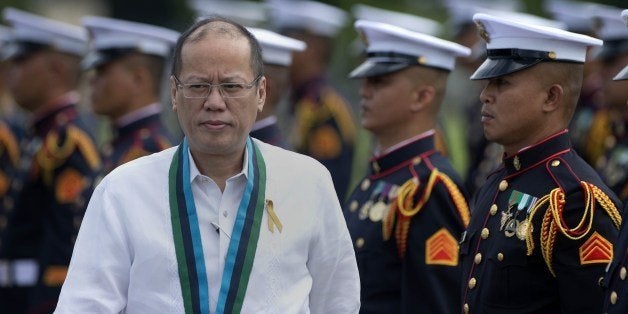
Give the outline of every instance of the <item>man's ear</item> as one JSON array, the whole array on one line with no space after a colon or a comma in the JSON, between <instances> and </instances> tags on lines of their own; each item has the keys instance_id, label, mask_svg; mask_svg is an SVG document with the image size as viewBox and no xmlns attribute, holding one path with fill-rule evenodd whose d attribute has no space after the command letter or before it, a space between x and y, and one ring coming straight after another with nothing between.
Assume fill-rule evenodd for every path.
<instances>
[{"instance_id":1,"label":"man's ear","mask_svg":"<svg viewBox=\"0 0 628 314\"><path fill-rule=\"evenodd\" d=\"M267 81L265 76L262 76L259 80L258 84L257 93L258 93L257 98L257 102L258 112L261 112L263 109L266 97L266 85Z\"/></svg>"},{"instance_id":2,"label":"man's ear","mask_svg":"<svg viewBox=\"0 0 628 314\"><path fill-rule=\"evenodd\" d=\"M431 85L422 85L415 90L412 95L412 103L410 109L414 112L423 110L427 108L431 105L436 94L435 88Z\"/></svg>"},{"instance_id":3,"label":"man's ear","mask_svg":"<svg viewBox=\"0 0 628 314\"><path fill-rule=\"evenodd\" d=\"M176 82L173 75L170 78L170 82L171 100L172 109L175 113L177 110L176 99L177 87Z\"/></svg>"},{"instance_id":4,"label":"man's ear","mask_svg":"<svg viewBox=\"0 0 628 314\"><path fill-rule=\"evenodd\" d=\"M564 91L562 86L558 84L552 84L547 90L546 98L544 102L542 107L544 112L550 112L556 110L561 104L564 97Z\"/></svg>"}]
</instances>

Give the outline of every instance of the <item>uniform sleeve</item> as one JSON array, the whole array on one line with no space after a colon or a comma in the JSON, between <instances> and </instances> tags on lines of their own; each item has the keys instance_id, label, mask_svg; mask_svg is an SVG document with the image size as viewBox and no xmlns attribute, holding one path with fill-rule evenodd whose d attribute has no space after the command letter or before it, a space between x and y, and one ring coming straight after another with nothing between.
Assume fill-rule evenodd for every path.
<instances>
[{"instance_id":1,"label":"uniform sleeve","mask_svg":"<svg viewBox=\"0 0 628 314\"><path fill-rule=\"evenodd\" d=\"M459 309L461 272L461 267L459 261L458 243L461 234L464 230L463 222L445 187L439 184L433 190L429 201L419 214L412 219L408 240L407 254L403 260L401 284L401 311L410 313L419 309L437 309L441 313L454 313Z\"/></svg>"},{"instance_id":2,"label":"uniform sleeve","mask_svg":"<svg viewBox=\"0 0 628 314\"><path fill-rule=\"evenodd\" d=\"M596 203L590 230L581 238L568 239L559 229L557 232L555 246L553 250L553 267L555 271L560 294L561 310L565 313L589 313L602 312L603 290L599 283L604 274L608 262L612 256L613 244L617 242L618 230L601 204ZM563 217L566 225L570 228L575 228L578 224L587 210L587 205L582 201L586 199L582 191L566 196L564 213Z\"/></svg>"},{"instance_id":3,"label":"uniform sleeve","mask_svg":"<svg viewBox=\"0 0 628 314\"><path fill-rule=\"evenodd\" d=\"M107 183L103 182L95 191L90 201L76 242L66 280L62 288L58 304L55 313L120 313L126 306L132 253L131 248L128 244L124 218L120 216L120 205L107 189Z\"/></svg>"},{"instance_id":4,"label":"uniform sleeve","mask_svg":"<svg viewBox=\"0 0 628 314\"><path fill-rule=\"evenodd\" d=\"M314 234L311 241L307 265L312 277L312 289L310 295L310 309L312 313L358 313L360 305L360 286L358 269L353 248L346 224L328 172L324 170L325 174L318 191L312 193L318 193L320 201L318 210L320 214L315 216L319 218L315 223Z\"/></svg>"}]
</instances>

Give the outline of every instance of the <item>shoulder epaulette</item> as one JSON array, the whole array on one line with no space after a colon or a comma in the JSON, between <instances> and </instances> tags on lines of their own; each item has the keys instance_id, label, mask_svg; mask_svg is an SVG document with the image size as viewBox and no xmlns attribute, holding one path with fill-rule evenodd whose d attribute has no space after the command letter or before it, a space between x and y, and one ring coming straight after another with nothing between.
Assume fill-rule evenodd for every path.
<instances>
[{"instance_id":1,"label":"shoulder epaulette","mask_svg":"<svg viewBox=\"0 0 628 314\"><path fill-rule=\"evenodd\" d=\"M341 133L341 137L346 143L353 143L356 133L356 126L352 114L349 110L345 100L333 90L325 89L323 92L322 104L328 110L330 115L334 117L337 123Z\"/></svg>"},{"instance_id":2,"label":"shoulder epaulette","mask_svg":"<svg viewBox=\"0 0 628 314\"><path fill-rule=\"evenodd\" d=\"M396 198L392 200L391 208L382 223L383 238L385 241L390 239L393 230L395 230L395 235L399 256L403 258L405 256L408 232L411 219L422 209L429 199L436 183L442 182L449 194L456 208L465 227L468 226L470 217L468 205L463 195L453 181L445 174L433 168L427 181L423 185L416 176L407 181L400 187Z\"/></svg>"},{"instance_id":3,"label":"shoulder epaulette","mask_svg":"<svg viewBox=\"0 0 628 314\"><path fill-rule=\"evenodd\" d=\"M576 226L568 226L563 218L563 213L566 202L566 195L565 190L572 190L572 184L569 182L557 182L559 187L552 189L550 193L540 198L530 211L530 215L526 218L526 222L531 225L535 214L541 209L545 209L540 230L540 240L541 252L547 266L552 275L556 276L552 266L552 255L558 231L565 237L571 240L580 240L589 234L592 228L596 204L602 207L618 230L622 222L621 216L615 205L605 193L596 186L587 182L576 180L578 188L582 189L584 197L584 206L583 215ZM560 167L562 163L559 159L555 159L547 163L547 168L552 174L555 180L558 177L557 172L567 170ZM527 255L531 256L534 250L534 241L532 235L533 228L528 228L526 235ZM612 258L612 247L606 259L597 261L603 263L607 259ZM581 254L581 264L586 263ZM593 236L602 237L595 232Z\"/></svg>"},{"instance_id":4,"label":"shoulder epaulette","mask_svg":"<svg viewBox=\"0 0 628 314\"><path fill-rule=\"evenodd\" d=\"M0 121L0 155L3 154L2 149L4 149L13 167L17 167L19 160L20 153L19 146L18 142L11 129L4 123Z\"/></svg>"},{"instance_id":5,"label":"shoulder epaulette","mask_svg":"<svg viewBox=\"0 0 628 314\"><path fill-rule=\"evenodd\" d=\"M50 183L52 178L52 171L57 167L64 163L71 155L74 151L78 150L84 157L89 167L93 170L97 170L101 166L101 161L97 150L94 144L88 135L81 129L73 125L69 125L65 131L65 136L63 141L57 131L50 131L44 140L42 149L38 153L36 158L40 167L42 168L45 182Z\"/></svg>"}]
</instances>

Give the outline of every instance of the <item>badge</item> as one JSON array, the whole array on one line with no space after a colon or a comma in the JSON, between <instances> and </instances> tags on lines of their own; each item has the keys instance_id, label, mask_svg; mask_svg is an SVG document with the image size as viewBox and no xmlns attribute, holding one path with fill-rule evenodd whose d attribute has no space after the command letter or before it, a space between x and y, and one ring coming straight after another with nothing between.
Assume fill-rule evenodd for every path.
<instances>
[{"instance_id":1,"label":"badge","mask_svg":"<svg viewBox=\"0 0 628 314\"><path fill-rule=\"evenodd\" d=\"M515 156L513 160L513 164L514 168L518 171L519 169L520 171L521 165L520 161L519 156Z\"/></svg>"},{"instance_id":2,"label":"badge","mask_svg":"<svg viewBox=\"0 0 628 314\"><path fill-rule=\"evenodd\" d=\"M369 214L369 219L374 222L376 222L381 221L387 212L387 209L390 207L386 203L382 201L379 201L373 205L370 209Z\"/></svg>"},{"instance_id":3,"label":"badge","mask_svg":"<svg viewBox=\"0 0 628 314\"><path fill-rule=\"evenodd\" d=\"M597 232L594 232L585 243L583 243L579 250L580 261L581 265L590 264L605 264L609 263L612 259L613 255L613 246L611 242L606 239Z\"/></svg>"},{"instance_id":4,"label":"badge","mask_svg":"<svg viewBox=\"0 0 628 314\"><path fill-rule=\"evenodd\" d=\"M516 228L516 236L521 240L525 240L527 235L528 229L530 226L530 224L528 219L526 219L521 222L520 222Z\"/></svg>"},{"instance_id":5,"label":"badge","mask_svg":"<svg viewBox=\"0 0 628 314\"><path fill-rule=\"evenodd\" d=\"M369 211L373 204L373 202L374 201L370 200L363 204L358 215L359 219L362 220L366 219L369 215Z\"/></svg>"},{"instance_id":6,"label":"badge","mask_svg":"<svg viewBox=\"0 0 628 314\"><path fill-rule=\"evenodd\" d=\"M441 228L426 240L425 247L425 263L428 265L433 265L454 266L458 265L458 243L451 233L446 228Z\"/></svg>"}]
</instances>

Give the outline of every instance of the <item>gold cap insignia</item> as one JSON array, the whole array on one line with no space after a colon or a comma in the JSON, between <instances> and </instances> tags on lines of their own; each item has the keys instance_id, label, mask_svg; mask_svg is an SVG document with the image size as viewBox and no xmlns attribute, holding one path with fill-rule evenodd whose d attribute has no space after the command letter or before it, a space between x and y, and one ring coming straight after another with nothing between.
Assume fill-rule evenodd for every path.
<instances>
[{"instance_id":1,"label":"gold cap insignia","mask_svg":"<svg viewBox=\"0 0 628 314\"><path fill-rule=\"evenodd\" d=\"M417 59L418 64L424 65L427 61L427 58L423 56L419 57Z\"/></svg>"},{"instance_id":2,"label":"gold cap insignia","mask_svg":"<svg viewBox=\"0 0 628 314\"><path fill-rule=\"evenodd\" d=\"M476 26L478 30L478 34L488 43L490 43L490 36L488 32L486 30L482 22L476 22Z\"/></svg>"}]
</instances>

